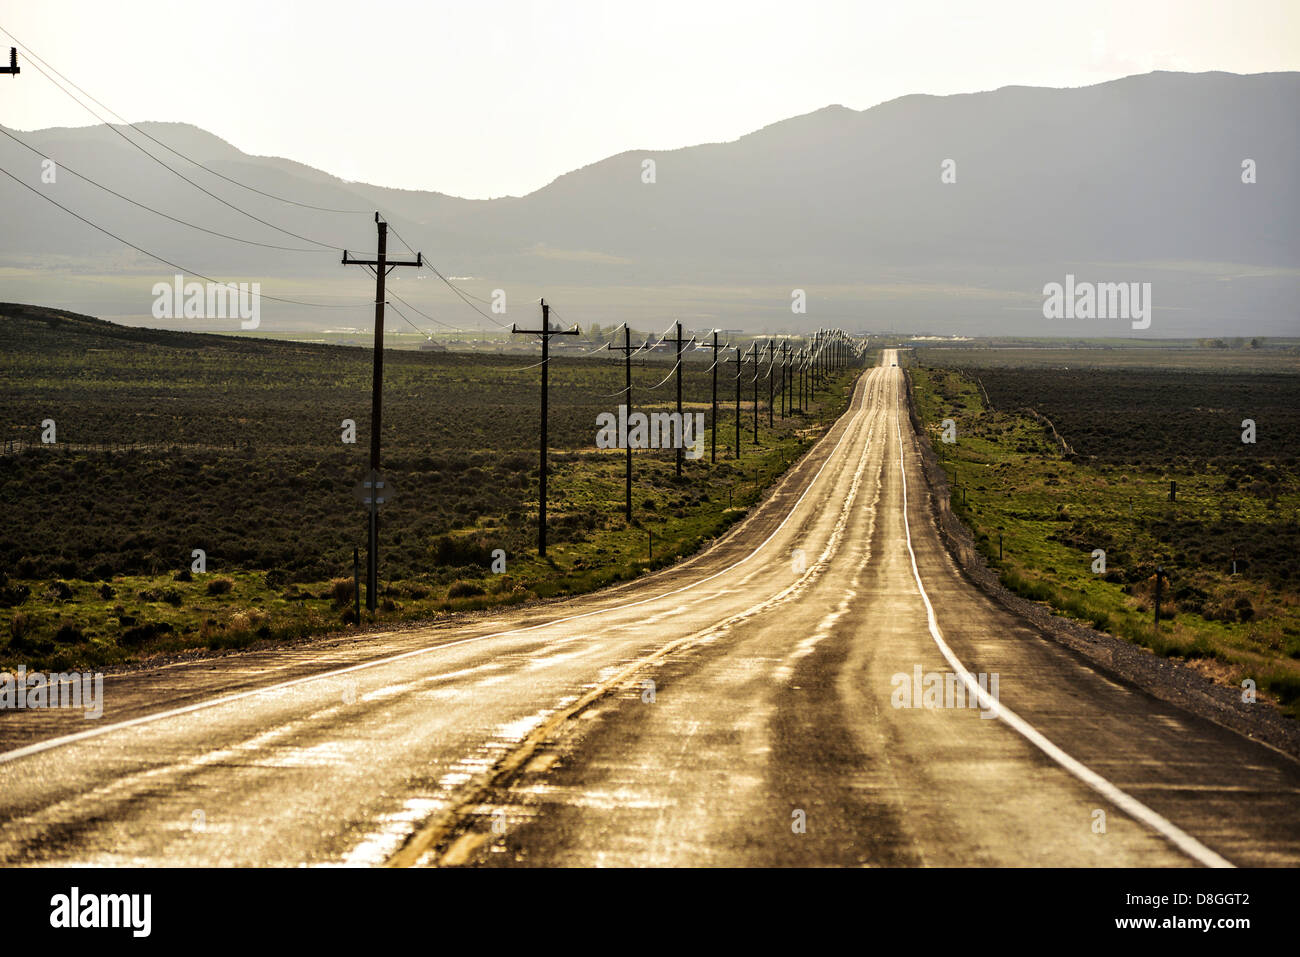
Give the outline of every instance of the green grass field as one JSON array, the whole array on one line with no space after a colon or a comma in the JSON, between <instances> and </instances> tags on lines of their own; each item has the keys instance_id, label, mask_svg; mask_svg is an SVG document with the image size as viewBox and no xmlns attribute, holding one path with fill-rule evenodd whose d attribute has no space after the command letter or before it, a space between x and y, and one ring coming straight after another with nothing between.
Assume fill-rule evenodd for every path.
<instances>
[{"instance_id":1,"label":"green grass field","mask_svg":"<svg viewBox=\"0 0 1300 957\"><path fill-rule=\"evenodd\" d=\"M354 547L361 546L364 577L366 514L353 492L368 463L371 354L356 348L130 329L82 317L1 307L0 438L38 446L0 457L0 666L81 667L116 663L175 649L240 647L264 639L291 638L343 628L350 613ZM853 373L836 376L812 408L767 427L765 380L758 446L753 445L751 388L742 402L742 455L734 455L734 372L721 369L718 462L688 460L678 480L670 451L635 452L634 520L623 517L623 452L595 449L596 413L617 410L625 371L611 355L555 359L551 371L549 545L545 561L536 556L539 378L535 357L394 351L386 354L383 469L397 492L382 514L380 609L364 623L430 619L446 613L578 593L643 574L697 550L737 521L845 407ZM670 359L657 356L634 367L634 405L643 411L672 408L672 381L652 390L673 368ZM687 363L683 383L688 411L709 411L709 362ZM41 422L55 420L57 444L40 446ZM356 421L356 444L341 442L343 419ZM206 574L191 573L194 549L206 552ZM495 549L505 551L505 573L490 570Z\"/></svg>"},{"instance_id":2,"label":"green grass field","mask_svg":"<svg viewBox=\"0 0 1300 957\"><path fill-rule=\"evenodd\" d=\"M1092 381L1072 385L1061 377L1033 378L1003 366L1004 355L987 367L1004 369L1025 398L1026 382L1037 388L1036 406L1064 410L1083 401L1077 391L1113 398L1114 408L1095 410L1091 421L1102 422L1115 435L1095 437L1095 446L1112 454L1066 454L1044 425L1019 409L998 405L998 388L985 384L994 403L990 408L975 372L940 367L935 351L926 350L910 370L920 413L949 477L954 511L972 530L984 556L1011 590L1163 655L1191 660L1203 671L1234 686L1249 678L1293 716L1300 715L1300 492L1292 449L1283 441L1269 457L1247 447L1234 461L1215 435L1187 434L1186 450L1166 464L1149 454L1136 457L1125 439L1134 422L1157 423L1190 411L1165 405L1168 392L1150 388L1146 405L1134 402L1151 377L1171 374L1136 372L1121 360L1121 374L1135 380L1133 392L1118 399ZM1235 373L1228 384L1247 406L1279 403L1276 380ZM1202 395L1224 386L1223 372L1184 371L1185 387ZM1157 566L1165 570L1160 621L1157 630L1153 606ZM955 421L957 442L942 442L943 419ZM1070 429L1057 427L1062 439L1073 445ZM1177 482L1176 499L1170 502L1170 482Z\"/></svg>"}]
</instances>

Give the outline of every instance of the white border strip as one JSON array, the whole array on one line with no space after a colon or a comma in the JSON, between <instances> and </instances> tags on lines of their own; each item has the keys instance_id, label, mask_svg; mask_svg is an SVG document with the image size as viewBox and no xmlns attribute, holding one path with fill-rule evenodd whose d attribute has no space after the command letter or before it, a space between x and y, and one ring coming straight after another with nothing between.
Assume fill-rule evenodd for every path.
<instances>
[{"instance_id":1,"label":"white border strip","mask_svg":"<svg viewBox=\"0 0 1300 957\"><path fill-rule=\"evenodd\" d=\"M907 517L907 482L900 421L896 407L896 423L903 494L903 514L907 546L917 587L926 609L929 632L944 657L972 694L978 698L982 707L992 712L1058 764L1132 817L1159 833L1185 854L1207 867L1230 868L1235 866L1162 816L1113 784L1062 750L1020 717L991 696L965 668L944 640L938 626L935 613L921 579L910 535L910 524Z\"/></svg>"}]
</instances>

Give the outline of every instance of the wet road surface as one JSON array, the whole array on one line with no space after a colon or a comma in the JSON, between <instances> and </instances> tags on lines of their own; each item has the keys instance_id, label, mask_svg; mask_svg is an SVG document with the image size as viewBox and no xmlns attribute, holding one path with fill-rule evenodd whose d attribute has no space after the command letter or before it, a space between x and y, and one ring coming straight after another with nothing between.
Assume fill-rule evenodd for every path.
<instances>
[{"instance_id":1,"label":"wet road surface","mask_svg":"<svg viewBox=\"0 0 1300 957\"><path fill-rule=\"evenodd\" d=\"M961 578L935 531L898 368L890 352L858 382L849 410L748 519L698 556L661 573L579 599L410 631L109 675L99 722L56 711L0 713L0 863L126 865L841 865L1294 866L1300 862L1300 763L1149 696L1053 643Z\"/></svg>"}]
</instances>

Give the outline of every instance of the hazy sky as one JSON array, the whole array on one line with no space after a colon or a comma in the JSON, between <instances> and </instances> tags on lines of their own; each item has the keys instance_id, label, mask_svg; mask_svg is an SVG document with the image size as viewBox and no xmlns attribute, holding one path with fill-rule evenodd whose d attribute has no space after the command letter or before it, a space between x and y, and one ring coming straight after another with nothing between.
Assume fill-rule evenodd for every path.
<instances>
[{"instance_id":1,"label":"hazy sky","mask_svg":"<svg viewBox=\"0 0 1300 957\"><path fill-rule=\"evenodd\" d=\"M666 149L733 138L775 121L838 102L858 110L907 93L968 93L1006 85L1079 86L1154 69L1251 73L1300 69L1300 0L1113 0L1061 3L1044 0L976 0L972 2L712 2L708 0L549 2L543 0L367 3L230 0L220 3L149 0L0 0L0 25L72 80L129 120L187 121L212 131L246 152L289 157L349 179L477 197L526 194L565 172L627 149ZM20 130L96 122L33 69L15 77L0 76L0 123Z\"/></svg>"}]
</instances>

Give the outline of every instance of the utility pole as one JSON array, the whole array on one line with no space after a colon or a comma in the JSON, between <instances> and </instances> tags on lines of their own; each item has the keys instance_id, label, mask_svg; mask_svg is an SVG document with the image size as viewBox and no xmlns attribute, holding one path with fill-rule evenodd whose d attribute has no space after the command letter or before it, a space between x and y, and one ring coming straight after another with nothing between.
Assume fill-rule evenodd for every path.
<instances>
[{"instance_id":1,"label":"utility pole","mask_svg":"<svg viewBox=\"0 0 1300 957\"><path fill-rule=\"evenodd\" d=\"M774 428L773 410L774 394L774 341L769 339L768 347L769 355L768 381L769 387L769 401L768 405L769 419L769 429Z\"/></svg>"},{"instance_id":2,"label":"utility pole","mask_svg":"<svg viewBox=\"0 0 1300 957\"><path fill-rule=\"evenodd\" d=\"M344 249L342 265L360 265L370 268L376 278L371 420L370 479L372 483L379 481L382 411L383 344L385 293L385 280L387 273L398 266L422 267L422 254L417 252L415 261L388 260L386 253L387 224L376 211L375 220L377 227L377 258L373 260L355 259ZM373 612L377 604L378 530L378 496L373 488L369 499L367 585L367 609Z\"/></svg>"},{"instance_id":3,"label":"utility pole","mask_svg":"<svg viewBox=\"0 0 1300 957\"><path fill-rule=\"evenodd\" d=\"M778 396L780 403L780 416L783 420L786 416L785 408L786 406L785 385L785 365L786 345L783 341L782 347L781 384L779 388Z\"/></svg>"},{"instance_id":4,"label":"utility pole","mask_svg":"<svg viewBox=\"0 0 1300 957\"><path fill-rule=\"evenodd\" d=\"M546 517L548 468L547 459L548 431L547 433L548 406L549 338L554 335L578 335L580 331L577 326L567 331L551 330L549 316L550 307L542 299L541 304L543 321L541 330L520 330L512 323L511 334L540 334L542 347L542 355L539 475L539 508L538 551L539 557L546 557Z\"/></svg>"},{"instance_id":5,"label":"utility pole","mask_svg":"<svg viewBox=\"0 0 1300 957\"><path fill-rule=\"evenodd\" d=\"M796 350L792 347L790 351L790 411L793 416L796 409L795 402L799 403L797 407L801 413L803 408L802 401L800 369L800 360L801 350Z\"/></svg>"},{"instance_id":6,"label":"utility pole","mask_svg":"<svg viewBox=\"0 0 1300 957\"><path fill-rule=\"evenodd\" d=\"M782 388L781 392L782 408L782 417L785 418L788 414L787 410L790 404L788 393L789 363L789 356L788 341L782 342L782 357L783 361L782 370Z\"/></svg>"},{"instance_id":7,"label":"utility pole","mask_svg":"<svg viewBox=\"0 0 1300 957\"><path fill-rule=\"evenodd\" d=\"M817 364L820 356L819 341L820 333L815 333L810 347L810 351L808 363L809 367L808 377L809 397L809 406L815 401L816 389L816 380Z\"/></svg>"},{"instance_id":8,"label":"utility pole","mask_svg":"<svg viewBox=\"0 0 1300 957\"><path fill-rule=\"evenodd\" d=\"M803 373L803 396L800 402L800 407L806 414L812 404L809 398L809 378L811 375L811 363L813 363L813 350L808 346L802 347L803 357L801 373Z\"/></svg>"},{"instance_id":9,"label":"utility pole","mask_svg":"<svg viewBox=\"0 0 1300 957\"><path fill-rule=\"evenodd\" d=\"M826 365L826 340L823 336L822 330L818 329L816 336L816 350L813 355L813 383L814 391L822 379L822 374ZM816 398L815 390L812 398Z\"/></svg>"},{"instance_id":10,"label":"utility pole","mask_svg":"<svg viewBox=\"0 0 1300 957\"><path fill-rule=\"evenodd\" d=\"M712 334L712 347L713 355L712 378L711 426L712 435L711 464L716 464L717 428L718 424L717 417L717 390L719 351L718 338L718 329L713 329Z\"/></svg>"},{"instance_id":11,"label":"utility pole","mask_svg":"<svg viewBox=\"0 0 1300 957\"><path fill-rule=\"evenodd\" d=\"M682 401L683 393L682 372L683 350L682 327L680 320L675 322L676 364L676 402L677 422L682 423ZM679 441L675 450L675 470L677 478L682 476L684 449ZM684 427L679 437L684 438ZM691 343L695 341L692 336Z\"/></svg>"},{"instance_id":12,"label":"utility pole","mask_svg":"<svg viewBox=\"0 0 1300 957\"><path fill-rule=\"evenodd\" d=\"M634 351L638 351L641 347L635 350L630 345L630 328L625 324L625 341L622 347L614 346L612 342L607 345L608 349L615 351L623 351L625 355L625 395L624 402L628 419L632 413L632 386L631 357ZM632 522L632 476L633 472L631 443L629 442L626 449L626 491L625 512L628 523Z\"/></svg>"},{"instance_id":13,"label":"utility pole","mask_svg":"<svg viewBox=\"0 0 1300 957\"><path fill-rule=\"evenodd\" d=\"M735 379L736 385L735 408L735 456L739 460L741 452L741 417L740 400L741 396L742 354L738 344L735 348L736 374Z\"/></svg>"},{"instance_id":14,"label":"utility pole","mask_svg":"<svg viewBox=\"0 0 1300 957\"><path fill-rule=\"evenodd\" d=\"M749 352L751 353L754 366L753 387L753 423L754 443L757 447L759 441L758 422L758 390L759 368L759 350L756 340L751 346Z\"/></svg>"},{"instance_id":15,"label":"utility pole","mask_svg":"<svg viewBox=\"0 0 1300 957\"><path fill-rule=\"evenodd\" d=\"M808 351L806 346L800 350L798 355L799 391L800 412L806 414L808 404L807 401L807 373Z\"/></svg>"}]
</instances>

